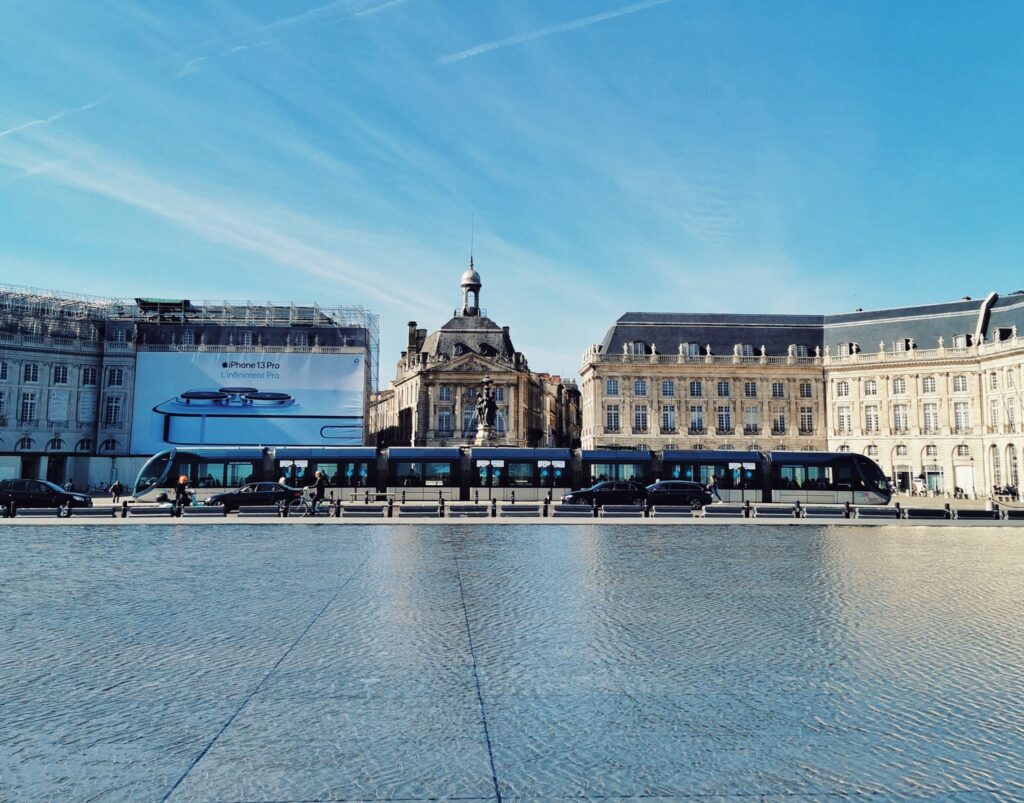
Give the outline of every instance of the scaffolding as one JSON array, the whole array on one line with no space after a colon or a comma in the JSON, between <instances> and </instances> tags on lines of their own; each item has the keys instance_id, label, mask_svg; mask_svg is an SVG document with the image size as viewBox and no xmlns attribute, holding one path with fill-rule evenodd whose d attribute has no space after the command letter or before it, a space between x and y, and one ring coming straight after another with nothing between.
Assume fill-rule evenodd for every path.
<instances>
[{"instance_id":1,"label":"scaffolding","mask_svg":"<svg viewBox=\"0 0 1024 803\"><path fill-rule=\"evenodd\" d=\"M363 306L351 305L324 306L317 303L306 304L242 301L192 301L185 299L136 298L128 300L0 284L0 332L20 332L29 337L57 337L94 339L106 321L192 325L350 328L365 331L369 360L368 391L377 392L379 379L379 316Z\"/></svg>"}]
</instances>

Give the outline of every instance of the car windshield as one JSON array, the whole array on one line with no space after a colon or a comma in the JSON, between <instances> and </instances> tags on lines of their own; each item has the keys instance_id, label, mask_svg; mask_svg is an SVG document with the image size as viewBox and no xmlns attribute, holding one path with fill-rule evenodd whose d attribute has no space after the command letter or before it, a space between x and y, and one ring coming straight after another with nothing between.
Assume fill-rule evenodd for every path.
<instances>
[{"instance_id":1,"label":"car windshield","mask_svg":"<svg viewBox=\"0 0 1024 803\"><path fill-rule=\"evenodd\" d=\"M38 481L49 490L59 493L64 493L64 489L54 483L47 481Z\"/></svg>"}]
</instances>

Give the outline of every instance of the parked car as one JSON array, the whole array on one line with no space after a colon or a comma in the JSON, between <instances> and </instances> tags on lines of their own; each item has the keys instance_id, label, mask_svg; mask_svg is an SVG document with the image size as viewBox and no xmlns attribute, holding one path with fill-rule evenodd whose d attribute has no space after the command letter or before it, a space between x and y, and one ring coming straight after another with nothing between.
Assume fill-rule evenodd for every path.
<instances>
[{"instance_id":1,"label":"parked car","mask_svg":"<svg viewBox=\"0 0 1024 803\"><path fill-rule=\"evenodd\" d=\"M648 504L652 506L661 505L671 505L701 507L712 502L712 495L704 486L697 482L681 480L664 480L652 484L646 487Z\"/></svg>"},{"instance_id":2,"label":"parked car","mask_svg":"<svg viewBox=\"0 0 1024 803\"><path fill-rule=\"evenodd\" d=\"M224 492L210 496L204 503L208 506L224 505L226 511L236 510L240 505L271 505L281 503L288 504L302 497L302 490L284 484L271 482L259 482L246 484L235 490Z\"/></svg>"},{"instance_id":3,"label":"parked car","mask_svg":"<svg viewBox=\"0 0 1024 803\"><path fill-rule=\"evenodd\" d=\"M588 488L570 491L562 497L562 502L566 504L586 504L600 506L607 505L615 505L642 504L646 498L646 489L641 483L630 481L602 481Z\"/></svg>"},{"instance_id":4,"label":"parked car","mask_svg":"<svg viewBox=\"0 0 1024 803\"><path fill-rule=\"evenodd\" d=\"M12 505L16 511L18 508L93 507L92 499L87 494L66 491L58 485L47 481L30 479L13 479L0 481L0 504L10 512Z\"/></svg>"}]
</instances>

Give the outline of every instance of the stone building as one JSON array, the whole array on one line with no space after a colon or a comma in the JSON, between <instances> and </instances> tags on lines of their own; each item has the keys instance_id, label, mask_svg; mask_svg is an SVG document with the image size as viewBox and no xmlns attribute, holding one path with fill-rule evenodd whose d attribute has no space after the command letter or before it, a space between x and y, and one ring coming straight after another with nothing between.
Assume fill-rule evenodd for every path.
<instances>
[{"instance_id":1,"label":"stone building","mask_svg":"<svg viewBox=\"0 0 1024 803\"><path fill-rule=\"evenodd\" d=\"M376 445L451 446L472 444L477 432L476 398L484 378L489 379L497 406L495 444L525 447L555 446L568 447L579 443L579 393L575 384L550 375L531 373L525 356L514 349L508 326L498 326L480 306L481 277L471 261L460 279L462 307L438 330L429 334L414 322L408 323L408 339L390 387L380 392L371 408L369 442Z\"/></svg>"},{"instance_id":2,"label":"stone building","mask_svg":"<svg viewBox=\"0 0 1024 803\"><path fill-rule=\"evenodd\" d=\"M825 316L783 316L627 313L610 328L603 341L585 352L582 369L583 447L794 450L823 449L860 452L876 460L902 491L983 496L1005 486L1020 488L1021 432L1024 402L1024 291L1001 297L993 292L984 299Z\"/></svg>"},{"instance_id":3,"label":"stone building","mask_svg":"<svg viewBox=\"0 0 1024 803\"><path fill-rule=\"evenodd\" d=\"M608 330L602 343L592 346L584 355L580 371L582 384L583 448L798 450L826 448L821 316L626 313Z\"/></svg>"},{"instance_id":4,"label":"stone building","mask_svg":"<svg viewBox=\"0 0 1024 803\"><path fill-rule=\"evenodd\" d=\"M131 448L133 427L149 424L132 420L138 371L142 355L173 352L185 360L198 353L365 355L366 399L377 381L378 317L361 307L332 307L174 300L137 298L132 301L6 286L0 288L0 478L43 478L61 484L70 479L80 489L108 483L116 477L128 483L150 454L135 454Z\"/></svg>"}]
</instances>

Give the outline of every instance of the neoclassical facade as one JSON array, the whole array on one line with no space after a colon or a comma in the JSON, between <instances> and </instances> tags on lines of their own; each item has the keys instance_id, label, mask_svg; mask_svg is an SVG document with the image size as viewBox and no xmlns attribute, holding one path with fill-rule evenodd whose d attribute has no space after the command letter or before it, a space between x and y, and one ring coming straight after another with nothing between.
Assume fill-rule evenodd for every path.
<instances>
[{"instance_id":1,"label":"neoclassical facade","mask_svg":"<svg viewBox=\"0 0 1024 803\"><path fill-rule=\"evenodd\" d=\"M583 448L606 446L634 448L811 449L851 450L872 457L901 489L984 496L1003 486L1019 487L1024 395L1024 292L934 305L823 316L761 316L627 313L610 328L603 342L588 349L582 364Z\"/></svg>"},{"instance_id":2,"label":"neoclassical facade","mask_svg":"<svg viewBox=\"0 0 1024 803\"><path fill-rule=\"evenodd\" d=\"M455 446L472 444L477 432L476 401L483 379L488 378L497 404L495 444L526 447L578 445L579 435L579 393L574 382L563 382L560 377L531 372L525 356L514 349L508 326L498 326L480 307L481 278L471 261L460 282L462 306L448 322L432 334L409 322L407 347L398 361L396 375L389 388L381 392L370 409L369 442L374 445Z\"/></svg>"}]
</instances>

